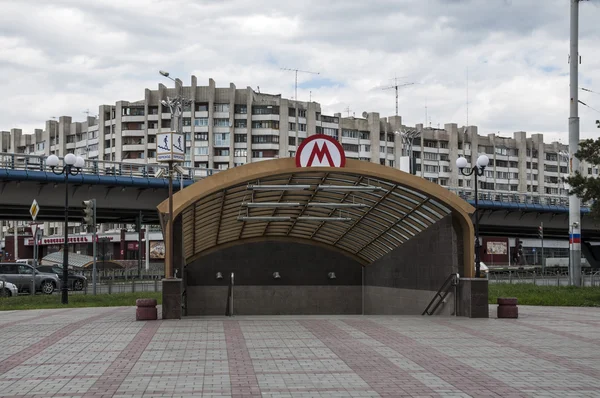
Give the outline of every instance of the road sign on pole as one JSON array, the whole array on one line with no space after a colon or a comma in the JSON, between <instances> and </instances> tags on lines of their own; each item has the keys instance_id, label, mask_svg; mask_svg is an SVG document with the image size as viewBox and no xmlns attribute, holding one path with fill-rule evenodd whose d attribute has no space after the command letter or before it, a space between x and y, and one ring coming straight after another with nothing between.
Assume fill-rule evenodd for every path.
<instances>
[{"instance_id":1,"label":"road sign on pole","mask_svg":"<svg viewBox=\"0 0 600 398\"><path fill-rule=\"evenodd\" d=\"M35 221L40 209L38 204L36 200L34 199L30 208L30 213L32 217L33 221Z\"/></svg>"}]
</instances>

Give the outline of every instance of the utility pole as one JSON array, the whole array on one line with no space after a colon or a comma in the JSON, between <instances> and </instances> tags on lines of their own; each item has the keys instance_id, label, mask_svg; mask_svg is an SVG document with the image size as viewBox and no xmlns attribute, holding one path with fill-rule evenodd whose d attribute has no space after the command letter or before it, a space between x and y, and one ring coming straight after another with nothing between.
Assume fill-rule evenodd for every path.
<instances>
[{"instance_id":1,"label":"utility pole","mask_svg":"<svg viewBox=\"0 0 600 398\"><path fill-rule=\"evenodd\" d=\"M410 86L408 85L413 85L416 83L406 83L398 84L398 78L396 77L392 80L394 80L394 84L384 87L381 88L382 90L395 89L395 98L396 114L394 115L398 116L399 112L398 111L398 97L399 99L398 93L398 89L401 87Z\"/></svg>"},{"instance_id":2,"label":"utility pole","mask_svg":"<svg viewBox=\"0 0 600 398\"><path fill-rule=\"evenodd\" d=\"M298 132L299 128L298 117L298 96L297 92L298 78L298 72L305 73L314 74L319 75L319 72L315 72L296 69L290 68L281 68L281 70L291 71L295 71L295 92L294 96L295 104L295 139L296 153L299 146L298 141ZM311 95L312 98L312 92ZM308 136L308 131L307 134Z\"/></svg>"},{"instance_id":3,"label":"utility pole","mask_svg":"<svg viewBox=\"0 0 600 398\"><path fill-rule=\"evenodd\" d=\"M541 257L542 275L546 274L545 273L545 266L544 247L544 230L543 223L542 221L540 225L538 228L538 234L541 240Z\"/></svg>"},{"instance_id":4,"label":"utility pole","mask_svg":"<svg viewBox=\"0 0 600 398\"><path fill-rule=\"evenodd\" d=\"M578 67L580 60L578 49L579 21L579 2L583 0L571 0L570 17L570 53L569 57L570 69L570 105L569 128L569 173L570 177L575 177L575 172L579 170L579 160L574 155L577 151L579 146L580 132L580 122L578 114ZM581 286L581 231L580 208L580 199L574 194L569 195L569 223L572 228L570 238L572 257L572 265L569 271L572 272L572 281L575 286Z\"/></svg>"}]
</instances>

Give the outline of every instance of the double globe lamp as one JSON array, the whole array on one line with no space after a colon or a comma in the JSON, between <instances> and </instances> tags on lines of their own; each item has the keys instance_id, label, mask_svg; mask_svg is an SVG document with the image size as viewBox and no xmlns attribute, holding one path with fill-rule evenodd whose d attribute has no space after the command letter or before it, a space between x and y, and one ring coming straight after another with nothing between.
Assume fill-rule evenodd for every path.
<instances>
[{"instance_id":1,"label":"double globe lamp","mask_svg":"<svg viewBox=\"0 0 600 398\"><path fill-rule=\"evenodd\" d=\"M62 168L58 167L59 163L59 158L55 155L50 155L46 160L46 165L51 168L55 175L65 175L65 202L64 239L63 270L62 293L61 304L68 304L68 251L68 199L69 195L68 186L68 179L69 175L75 176L81 173L81 169L85 166L85 161L82 157L69 153L64 157L63 162L64 164Z\"/></svg>"},{"instance_id":2,"label":"double globe lamp","mask_svg":"<svg viewBox=\"0 0 600 398\"><path fill-rule=\"evenodd\" d=\"M480 155L476 161L476 165L471 168L467 168L468 162L465 157L459 157L456 161L456 165L462 175L467 176L475 175L475 208L476 212L475 217L475 258L476 278L480 278L480 252L479 229L478 204L478 177L483 176L485 168L489 163L489 158L485 155Z\"/></svg>"}]
</instances>

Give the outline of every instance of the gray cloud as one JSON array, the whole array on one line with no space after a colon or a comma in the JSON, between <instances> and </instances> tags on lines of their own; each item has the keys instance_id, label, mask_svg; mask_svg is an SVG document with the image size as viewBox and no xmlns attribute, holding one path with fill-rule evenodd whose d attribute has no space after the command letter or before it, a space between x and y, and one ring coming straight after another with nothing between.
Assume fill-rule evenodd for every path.
<instances>
[{"instance_id":1,"label":"gray cloud","mask_svg":"<svg viewBox=\"0 0 600 398\"><path fill-rule=\"evenodd\" d=\"M51 116L72 115L76 120L83 119L82 110L123 99L141 100L144 88L156 88L159 82L170 84L156 73L165 68L188 84L192 73L205 85L211 76L221 87L233 82L237 87L260 86L262 91L293 97L293 74L279 69L283 66L320 72L319 80L311 87L313 75L299 74L299 99L320 101L326 113L342 112L348 106L359 115L366 110L392 115L395 111L393 90L378 90L395 76L417 84L402 89L399 107L406 124L425 123L425 107L432 125L454 122L463 125L467 118L467 67L469 78L469 123L479 125L481 133L496 132L506 135L518 130L547 133L550 140L566 136L568 105L569 2L562 0L409 0L344 0L291 2L246 0L205 1L189 0L137 0L121 1L31 0L27 2L0 0L0 82L2 86L0 130L18 127L31 131ZM598 2L581 3L581 84L600 92L594 83L600 80L600 58L595 47L600 37L596 22L600 14ZM582 135L598 135L594 122L600 115L596 111L580 107ZM581 92L581 99L600 110L600 95Z\"/></svg>"}]
</instances>

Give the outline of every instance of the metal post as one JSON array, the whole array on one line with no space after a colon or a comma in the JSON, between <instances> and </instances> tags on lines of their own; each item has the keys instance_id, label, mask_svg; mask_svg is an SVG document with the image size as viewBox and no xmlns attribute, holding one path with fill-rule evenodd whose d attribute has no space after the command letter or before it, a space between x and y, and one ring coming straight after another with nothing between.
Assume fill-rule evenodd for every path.
<instances>
[{"instance_id":1,"label":"metal post","mask_svg":"<svg viewBox=\"0 0 600 398\"><path fill-rule=\"evenodd\" d=\"M150 255L149 253L150 251L150 247L149 232L147 228L145 231L145 269L148 273L149 269Z\"/></svg>"},{"instance_id":2,"label":"metal post","mask_svg":"<svg viewBox=\"0 0 600 398\"><path fill-rule=\"evenodd\" d=\"M35 269L37 269L38 249L38 239L37 226L36 224L36 229L34 233L33 232L34 246L34 253L33 264L34 269L32 273L31 284L31 289L32 295L35 295Z\"/></svg>"},{"instance_id":3,"label":"metal post","mask_svg":"<svg viewBox=\"0 0 600 398\"><path fill-rule=\"evenodd\" d=\"M570 177L574 177L575 172L579 170L579 160L573 155L578 151L580 134L578 111L578 73L579 55L578 51L579 11L579 0L571 0L570 29L570 102L569 135ZM580 199L574 194L569 195L569 222L573 229L570 236L572 257L572 281L574 286L581 286L581 250L580 207Z\"/></svg>"},{"instance_id":4,"label":"metal post","mask_svg":"<svg viewBox=\"0 0 600 398\"><path fill-rule=\"evenodd\" d=\"M96 209L96 199L92 199L93 203L93 218L94 222L93 229L93 268L92 273L93 291L93 295L97 295L97 232Z\"/></svg>"},{"instance_id":5,"label":"metal post","mask_svg":"<svg viewBox=\"0 0 600 398\"><path fill-rule=\"evenodd\" d=\"M172 177L173 169L173 163L171 160L168 164L168 173L169 189L168 193L169 203L168 231L168 241L166 242L167 250L167 260L165 270L165 278L168 279L173 278L173 268L174 270L173 261L173 181Z\"/></svg>"},{"instance_id":6,"label":"metal post","mask_svg":"<svg viewBox=\"0 0 600 398\"><path fill-rule=\"evenodd\" d=\"M69 193L68 188L68 178L71 171L71 165L65 165L65 169L64 173L65 177L65 197L64 220L64 238L63 271L62 296L61 300L62 304L68 304L68 253L69 249L68 244L68 196Z\"/></svg>"},{"instance_id":7,"label":"metal post","mask_svg":"<svg viewBox=\"0 0 600 398\"><path fill-rule=\"evenodd\" d=\"M137 222L138 226L138 278L141 278L142 260L143 249L142 246L142 235L143 237L142 228L142 212L140 209Z\"/></svg>"},{"instance_id":8,"label":"metal post","mask_svg":"<svg viewBox=\"0 0 600 398\"><path fill-rule=\"evenodd\" d=\"M479 225L478 202L478 180L479 170L477 166L475 166L475 173L474 171L475 177L475 222L476 220L475 229L475 236L476 234L475 243L475 258L476 272L475 277L478 278L480 277L480 247L481 247L479 239Z\"/></svg>"},{"instance_id":9,"label":"metal post","mask_svg":"<svg viewBox=\"0 0 600 398\"><path fill-rule=\"evenodd\" d=\"M544 246L544 241L543 226L543 222L541 222L542 235L541 236L541 258L542 272L545 272L545 265Z\"/></svg>"}]
</instances>

